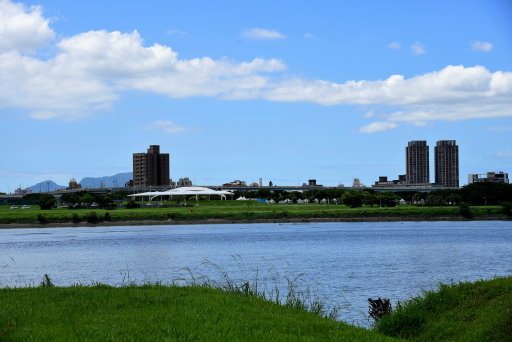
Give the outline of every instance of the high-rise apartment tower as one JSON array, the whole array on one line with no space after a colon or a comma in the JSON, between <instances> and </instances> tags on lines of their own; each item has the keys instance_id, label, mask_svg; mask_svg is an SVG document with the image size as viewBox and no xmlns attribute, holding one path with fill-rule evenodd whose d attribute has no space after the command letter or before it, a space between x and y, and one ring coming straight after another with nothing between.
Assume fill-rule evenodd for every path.
<instances>
[{"instance_id":1,"label":"high-rise apartment tower","mask_svg":"<svg viewBox=\"0 0 512 342\"><path fill-rule=\"evenodd\" d=\"M458 146L455 140L442 140L437 142L435 148L435 183L448 187L459 187L459 161Z\"/></svg>"},{"instance_id":2,"label":"high-rise apartment tower","mask_svg":"<svg viewBox=\"0 0 512 342\"><path fill-rule=\"evenodd\" d=\"M147 153L133 153L133 178L134 186L149 186L170 185L169 159L169 154L160 154L160 150L159 145L151 145L147 151Z\"/></svg>"},{"instance_id":3,"label":"high-rise apartment tower","mask_svg":"<svg viewBox=\"0 0 512 342\"><path fill-rule=\"evenodd\" d=\"M406 150L406 179L407 183L412 184L424 184L429 183L429 148L426 141L409 141Z\"/></svg>"}]
</instances>

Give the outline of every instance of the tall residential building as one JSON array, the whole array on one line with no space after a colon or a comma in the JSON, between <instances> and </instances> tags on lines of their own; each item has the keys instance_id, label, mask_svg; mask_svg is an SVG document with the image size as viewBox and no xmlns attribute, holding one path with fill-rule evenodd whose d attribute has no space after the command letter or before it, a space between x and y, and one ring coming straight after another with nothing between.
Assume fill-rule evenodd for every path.
<instances>
[{"instance_id":1,"label":"tall residential building","mask_svg":"<svg viewBox=\"0 0 512 342\"><path fill-rule=\"evenodd\" d=\"M409 141L406 150L406 179L407 183L412 184L424 184L429 183L429 148L426 141Z\"/></svg>"},{"instance_id":2,"label":"tall residential building","mask_svg":"<svg viewBox=\"0 0 512 342\"><path fill-rule=\"evenodd\" d=\"M435 148L435 183L448 187L459 187L459 161L458 146L455 140L442 140L437 142Z\"/></svg>"},{"instance_id":3,"label":"tall residential building","mask_svg":"<svg viewBox=\"0 0 512 342\"><path fill-rule=\"evenodd\" d=\"M169 153L160 154L160 150L159 145L151 145L147 151L147 153L133 153L133 186L149 186L170 185L169 164Z\"/></svg>"}]
</instances>

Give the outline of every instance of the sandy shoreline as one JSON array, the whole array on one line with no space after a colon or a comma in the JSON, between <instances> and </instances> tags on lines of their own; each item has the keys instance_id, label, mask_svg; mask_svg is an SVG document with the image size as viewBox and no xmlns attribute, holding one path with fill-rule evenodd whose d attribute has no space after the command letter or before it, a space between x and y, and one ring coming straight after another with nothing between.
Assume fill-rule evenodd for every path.
<instances>
[{"instance_id":1,"label":"sandy shoreline","mask_svg":"<svg viewBox=\"0 0 512 342\"><path fill-rule=\"evenodd\" d=\"M14 223L12 224L0 224L0 229L35 228L83 227L95 227L126 226L145 226L150 225L154 226L183 225L224 224L244 224L267 223L305 223L328 222L390 222L413 221L484 221L495 220L506 221L511 219L504 216L480 216L470 220L461 217L453 216L409 216L407 217L361 217L339 218L316 218L266 219L235 220L217 219L187 220L155 220L133 221L105 221L94 224L83 222L77 224L69 222L61 223L35 224Z\"/></svg>"}]
</instances>

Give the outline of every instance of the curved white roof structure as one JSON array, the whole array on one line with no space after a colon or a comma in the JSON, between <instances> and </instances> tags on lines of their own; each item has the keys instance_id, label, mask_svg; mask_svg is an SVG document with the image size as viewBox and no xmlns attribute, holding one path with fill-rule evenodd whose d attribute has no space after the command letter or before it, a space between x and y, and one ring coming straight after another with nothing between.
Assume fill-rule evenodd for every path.
<instances>
[{"instance_id":1,"label":"curved white roof structure","mask_svg":"<svg viewBox=\"0 0 512 342\"><path fill-rule=\"evenodd\" d=\"M127 196L132 197L148 197L152 199L159 196L192 196L190 195L197 196L205 196L218 195L225 198L225 195L233 195L233 193L228 191L220 191L211 189L204 187L179 187L181 188L172 189L164 191L147 192L129 195Z\"/></svg>"}]
</instances>

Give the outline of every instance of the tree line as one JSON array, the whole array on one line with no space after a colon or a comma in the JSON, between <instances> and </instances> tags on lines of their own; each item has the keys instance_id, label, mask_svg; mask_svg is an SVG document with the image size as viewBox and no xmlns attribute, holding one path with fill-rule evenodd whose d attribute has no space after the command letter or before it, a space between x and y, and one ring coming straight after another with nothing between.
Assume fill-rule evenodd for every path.
<instances>
[{"instance_id":1,"label":"tree line","mask_svg":"<svg viewBox=\"0 0 512 342\"><path fill-rule=\"evenodd\" d=\"M378 192L372 189L351 190L331 188L310 190L302 192L296 191L291 192L278 190L260 189L255 191L235 192L233 199L243 196L247 198L259 198L279 202L285 200L297 201L306 199L310 202L318 202L325 199L331 203L344 204L351 207L371 206L392 207L404 200L407 204L426 206L442 206L466 204L471 205L501 205L512 201L512 185L497 183L474 183L459 189L439 190L428 192ZM115 208L114 201L126 201L128 192L124 191L111 194L95 194L85 191L65 193L60 197L60 204L73 208L86 208L92 205L103 208ZM44 193L40 194L28 194L23 197L23 202L27 204L38 204L43 208L49 209L55 206L57 202L56 198L50 194Z\"/></svg>"}]
</instances>

